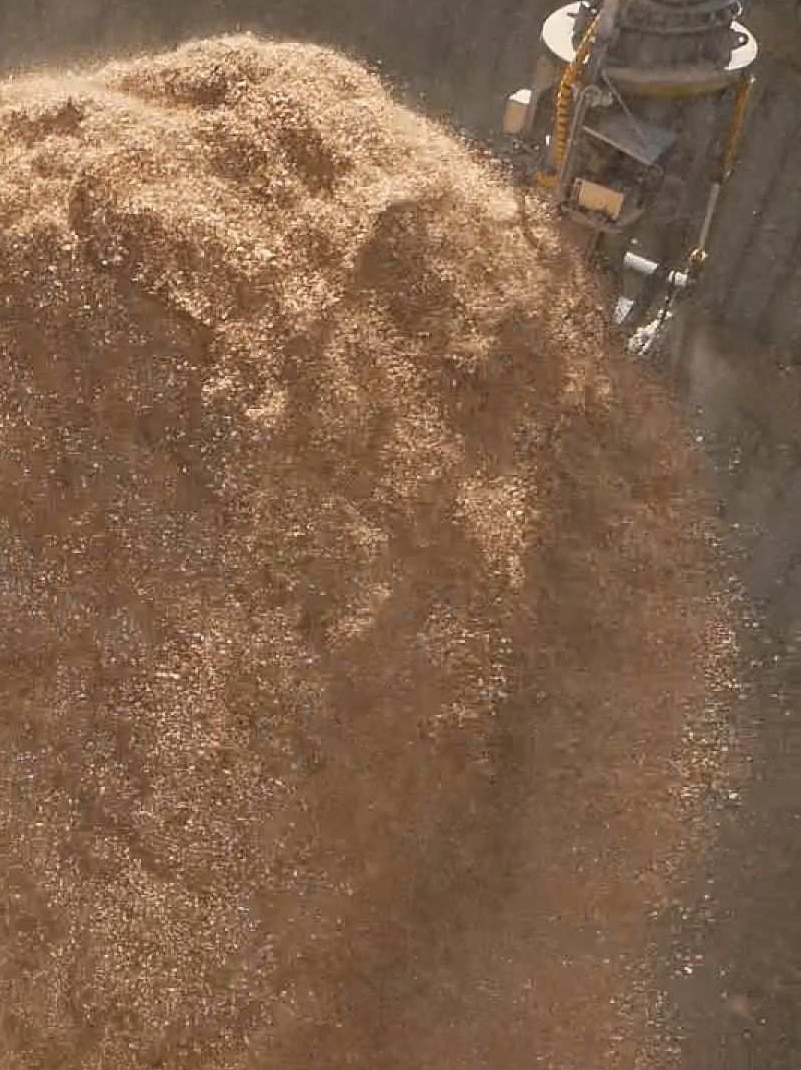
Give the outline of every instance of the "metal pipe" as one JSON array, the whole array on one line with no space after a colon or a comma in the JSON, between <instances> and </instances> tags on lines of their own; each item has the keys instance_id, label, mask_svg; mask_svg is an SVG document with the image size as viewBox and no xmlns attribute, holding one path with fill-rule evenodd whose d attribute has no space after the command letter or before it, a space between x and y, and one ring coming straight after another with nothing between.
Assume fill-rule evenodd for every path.
<instances>
[{"instance_id":1,"label":"metal pipe","mask_svg":"<svg viewBox=\"0 0 801 1070\"><path fill-rule=\"evenodd\" d=\"M600 43L604 44L608 42L614 32L620 7L620 0L605 0L598 15L597 22L596 38Z\"/></svg>"},{"instance_id":2,"label":"metal pipe","mask_svg":"<svg viewBox=\"0 0 801 1070\"><path fill-rule=\"evenodd\" d=\"M660 268L657 263L638 254L629 251L624 254L623 265L625 269L646 278L651 276ZM677 289L683 290L688 288L690 284L688 273L674 270L667 277L667 282Z\"/></svg>"},{"instance_id":3,"label":"metal pipe","mask_svg":"<svg viewBox=\"0 0 801 1070\"><path fill-rule=\"evenodd\" d=\"M719 182L714 182L711 188L705 215L699 236L697 247L699 250L704 251L708 243L709 236L716 211L722 187Z\"/></svg>"},{"instance_id":4,"label":"metal pipe","mask_svg":"<svg viewBox=\"0 0 801 1070\"><path fill-rule=\"evenodd\" d=\"M746 76L739 82L731 124L724 153L722 170L723 174L723 181L727 181L735 167L744 129L749 105L756 79L752 76Z\"/></svg>"}]
</instances>

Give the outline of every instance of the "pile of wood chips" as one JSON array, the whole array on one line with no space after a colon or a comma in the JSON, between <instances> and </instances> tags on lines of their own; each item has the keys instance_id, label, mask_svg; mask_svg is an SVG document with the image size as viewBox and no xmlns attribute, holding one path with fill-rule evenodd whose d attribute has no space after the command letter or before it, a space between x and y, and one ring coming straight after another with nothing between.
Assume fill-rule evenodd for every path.
<instances>
[{"instance_id":1,"label":"pile of wood chips","mask_svg":"<svg viewBox=\"0 0 801 1070\"><path fill-rule=\"evenodd\" d=\"M376 77L327 50L234 37L88 73L20 79L0 86L0 697L0 1050L14 1070L186 1067L195 1070L429 1070L631 1068L657 993L645 957L649 916L662 905L717 759L713 732L690 748L685 727L700 724L706 679L728 641L711 583L710 540L698 503L696 466L668 403L615 349L592 282L535 205L525 227L504 183L448 134L396 104Z\"/></svg>"}]
</instances>

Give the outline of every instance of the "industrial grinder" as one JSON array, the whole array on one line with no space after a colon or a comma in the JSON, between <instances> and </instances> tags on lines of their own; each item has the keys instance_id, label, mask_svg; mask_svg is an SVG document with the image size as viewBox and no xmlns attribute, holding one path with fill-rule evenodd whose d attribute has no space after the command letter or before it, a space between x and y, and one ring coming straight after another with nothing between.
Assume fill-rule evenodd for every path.
<instances>
[{"instance_id":1,"label":"industrial grinder","mask_svg":"<svg viewBox=\"0 0 801 1070\"><path fill-rule=\"evenodd\" d=\"M550 196L564 218L585 236L585 248L606 266L614 283L614 307L617 323L633 331L660 315L677 295L692 288L701 275L721 192L735 165L753 84L752 70L758 51L754 36L740 21L741 7L737 0L577 0L555 10L544 23L530 87L515 92L507 101L503 131L512 138L518 175Z\"/></svg>"}]
</instances>

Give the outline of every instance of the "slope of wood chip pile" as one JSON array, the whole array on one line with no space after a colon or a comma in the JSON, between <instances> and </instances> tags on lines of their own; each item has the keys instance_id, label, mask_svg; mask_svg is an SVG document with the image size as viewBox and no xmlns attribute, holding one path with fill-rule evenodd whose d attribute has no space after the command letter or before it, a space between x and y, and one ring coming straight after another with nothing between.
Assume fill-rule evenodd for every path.
<instances>
[{"instance_id":1,"label":"slope of wood chip pile","mask_svg":"<svg viewBox=\"0 0 801 1070\"><path fill-rule=\"evenodd\" d=\"M616 355L591 285L536 208L524 233L511 195L453 139L395 104L375 77L328 51L237 37L83 75L23 79L0 88L0 647L2 651L0 779L0 1039L4 1065L28 1068L339 1068L631 1067L651 1005L644 960L648 915L663 903L691 809L715 761L685 749L685 725L699 716L716 612L706 584L710 542L697 518L690 455L662 398Z\"/></svg>"}]
</instances>

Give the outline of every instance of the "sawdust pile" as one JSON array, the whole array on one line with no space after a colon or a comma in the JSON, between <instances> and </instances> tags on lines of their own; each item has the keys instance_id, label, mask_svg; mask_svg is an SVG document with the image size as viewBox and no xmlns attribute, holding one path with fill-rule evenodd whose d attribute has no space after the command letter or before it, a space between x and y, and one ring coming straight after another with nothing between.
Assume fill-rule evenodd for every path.
<instances>
[{"instance_id":1,"label":"sawdust pile","mask_svg":"<svg viewBox=\"0 0 801 1070\"><path fill-rule=\"evenodd\" d=\"M702 635L708 627L705 538L686 499L693 468L665 404L615 355L586 279L540 217L523 236L511 197L459 144L392 102L376 78L327 51L229 38L90 75L9 82L0 91L0 625L3 715L0 725L0 1005L4 1061L15 1067L368 1068L521 1067L629 1067L636 1045L645 926L680 841L683 804L703 779L682 749L682 728L703 687Z\"/></svg>"}]
</instances>

